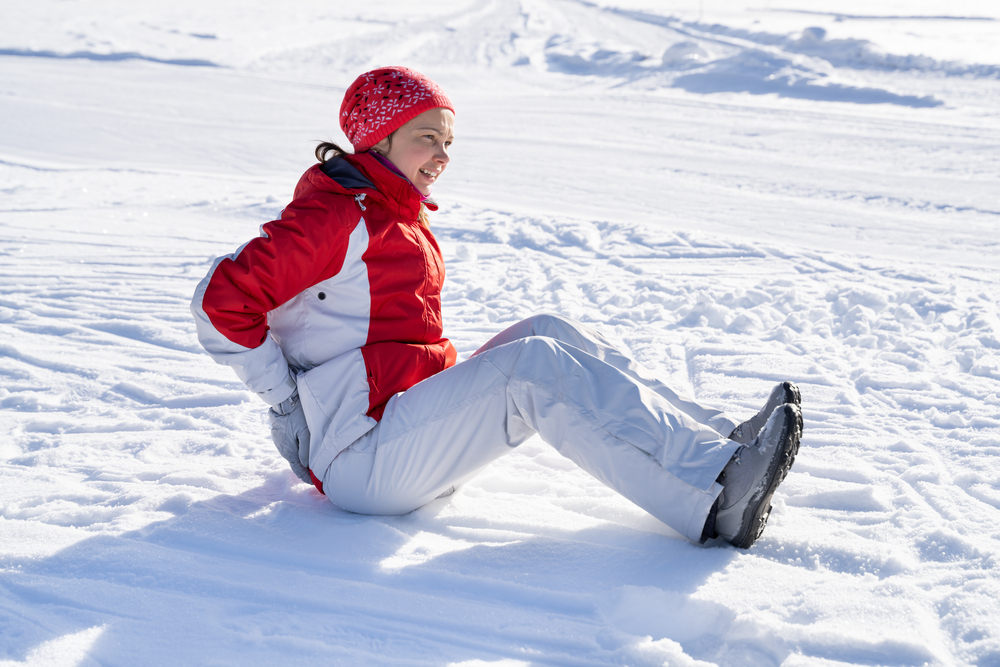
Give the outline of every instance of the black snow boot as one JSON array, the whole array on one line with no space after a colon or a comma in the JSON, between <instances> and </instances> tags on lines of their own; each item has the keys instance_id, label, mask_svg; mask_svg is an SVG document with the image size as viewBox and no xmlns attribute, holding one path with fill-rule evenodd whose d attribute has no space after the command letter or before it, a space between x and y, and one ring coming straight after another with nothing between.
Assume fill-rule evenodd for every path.
<instances>
[{"instance_id":1,"label":"black snow boot","mask_svg":"<svg viewBox=\"0 0 1000 667\"><path fill-rule=\"evenodd\" d=\"M740 447L718 478L724 488L716 503L714 521L714 533L739 548L747 549L760 537L766 525L771 508L771 498L791 466L798 451L802 430L801 408L793 404L785 404L774 411L758 437L750 443Z\"/></svg>"}]
</instances>

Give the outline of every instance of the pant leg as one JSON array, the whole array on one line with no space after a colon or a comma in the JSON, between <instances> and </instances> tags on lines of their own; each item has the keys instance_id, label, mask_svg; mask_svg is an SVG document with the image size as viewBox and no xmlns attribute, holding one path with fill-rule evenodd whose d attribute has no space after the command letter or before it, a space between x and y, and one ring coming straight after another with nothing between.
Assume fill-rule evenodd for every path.
<instances>
[{"instance_id":1,"label":"pant leg","mask_svg":"<svg viewBox=\"0 0 1000 667\"><path fill-rule=\"evenodd\" d=\"M693 541L699 541L707 514L722 488L715 480L738 446L674 407L671 403L624 372L572 345L547 337L526 337L480 352L473 357L422 382L390 400L380 423L336 458L322 481L328 497L343 508L360 513L396 514L409 512L437 497L457 481L470 476L537 432L542 439L597 478Z\"/></svg>"},{"instance_id":2,"label":"pant leg","mask_svg":"<svg viewBox=\"0 0 1000 667\"><path fill-rule=\"evenodd\" d=\"M680 394L660 380L649 370L618 349L596 330L573 320L559 315L545 313L533 316L511 326L487 342L476 354L511 341L530 336L545 336L570 344L602 360L658 394L677 408L700 423L708 426L727 438L739 424L721 410L700 404L691 397Z\"/></svg>"}]
</instances>

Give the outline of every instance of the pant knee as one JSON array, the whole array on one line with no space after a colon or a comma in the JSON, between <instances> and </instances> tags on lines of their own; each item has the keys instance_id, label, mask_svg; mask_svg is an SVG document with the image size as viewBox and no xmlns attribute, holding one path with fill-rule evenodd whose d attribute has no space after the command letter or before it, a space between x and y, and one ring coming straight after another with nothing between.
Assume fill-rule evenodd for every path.
<instances>
[{"instance_id":1,"label":"pant knee","mask_svg":"<svg viewBox=\"0 0 1000 667\"><path fill-rule=\"evenodd\" d=\"M530 328L536 335L553 337L551 333L569 330L578 330L580 327L579 323L556 313L542 312L529 317L526 321L530 323Z\"/></svg>"},{"instance_id":2,"label":"pant knee","mask_svg":"<svg viewBox=\"0 0 1000 667\"><path fill-rule=\"evenodd\" d=\"M502 365L498 365L499 370L511 380L527 380L543 384L550 384L566 374L571 369L579 366L579 360L574 357L573 350L567 349L565 343L553 337L538 335L522 338L512 344L513 351L517 352L503 360L497 359Z\"/></svg>"}]
</instances>

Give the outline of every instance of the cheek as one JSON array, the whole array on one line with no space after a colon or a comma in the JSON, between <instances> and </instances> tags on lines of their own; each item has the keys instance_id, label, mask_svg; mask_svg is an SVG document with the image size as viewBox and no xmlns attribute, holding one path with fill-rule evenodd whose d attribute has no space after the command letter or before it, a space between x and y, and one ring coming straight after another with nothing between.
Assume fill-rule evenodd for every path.
<instances>
[{"instance_id":1,"label":"cheek","mask_svg":"<svg viewBox=\"0 0 1000 667\"><path fill-rule=\"evenodd\" d=\"M411 149L406 156L406 169L409 171L416 171L423 165L426 160L423 150L419 146Z\"/></svg>"},{"instance_id":2,"label":"cheek","mask_svg":"<svg viewBox=\"0 0 1000 667\"><path fill-rule=\"evenodd\" d=\"M409 178L413 180L420 168L432 161L434 154L434 149L415 141L414 143L406 146L401 146L397 156L399 160L393 163Z\"/></svg>"}]
</instances>

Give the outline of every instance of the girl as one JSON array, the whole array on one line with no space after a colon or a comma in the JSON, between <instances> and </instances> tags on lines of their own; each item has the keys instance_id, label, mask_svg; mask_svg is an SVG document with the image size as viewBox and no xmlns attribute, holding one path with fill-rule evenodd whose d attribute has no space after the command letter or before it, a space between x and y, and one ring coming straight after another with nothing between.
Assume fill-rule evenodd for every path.
<instances>
[{"instance_id":1,"label":"girl","mask_svg":"<svg viewBox=\"0 0 1000 667\"><path fill-rule=\"evenodd\" d=\"M456 113L446 94L427 77L403 67L386 67L361 75L346 92L340 111L340 126L356 151L352 155L327 142L317 148L318 163L305 172L279 219L262 226L262 235L214 263L191 303L201 343L217 362L231 366L250 389L271 406L272 438L297 475L349 512L403 515L439 497L535 433L580 467L696 543L719 536L744 549L752 545L766 525L772 496L796 455L802 427L798 390L790 382L776 386L762 412L742 424L676 393L592 329L554 315L535 316L501 332L467 360L456 364L456 350L443 333L440 296L444 277L443 257L427 222L427 211L437 211L430 189L448 166Z\"/></svg>"}]
</instances>

